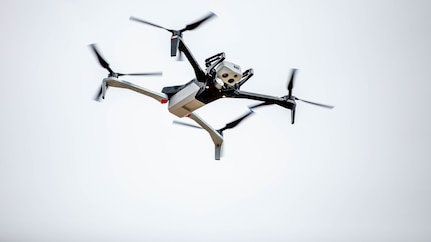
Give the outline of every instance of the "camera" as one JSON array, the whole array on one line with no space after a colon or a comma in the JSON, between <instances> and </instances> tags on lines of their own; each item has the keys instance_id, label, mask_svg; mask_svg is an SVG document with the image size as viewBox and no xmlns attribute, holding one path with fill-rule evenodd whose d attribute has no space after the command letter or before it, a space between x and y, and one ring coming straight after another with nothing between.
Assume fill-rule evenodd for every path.
<instances>
[{"instance_id":1,"label":"camera","mask_svg":"<svg viewBox=\"0 0 431 242\"><path fill-rule=\"evenodd\" d=\"M224 61L218 65L215 69L217 74L217 78L221 80L224 83L230 86L234 85L240 81L242 77L241 67L233 63L225 61Z\"/></svg>"}]
</instances>

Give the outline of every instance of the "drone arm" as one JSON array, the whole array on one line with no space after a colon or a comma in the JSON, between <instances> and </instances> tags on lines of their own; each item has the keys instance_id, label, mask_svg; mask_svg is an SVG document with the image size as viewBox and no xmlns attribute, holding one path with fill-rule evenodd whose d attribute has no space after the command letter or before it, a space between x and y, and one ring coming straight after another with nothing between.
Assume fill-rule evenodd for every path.
<instances>
[{"instance_id":1,"label":"drone arm","mask_svg":"<svg viewBox=\"0 0 431 242\"><path fill-rule=\"evenodd\" d=\"M183 38L179 38L178 49L182 52L183 52L186 57L192 66L195 72L196 77L198 81L203 82L205 81L205 74L203 70L201 68L196 60L193 56L190 51L185 44L182 39Z\"/></svg>"},{"instance_id":2,"label":"drone arm","mask_svg":"<svg viewBox=\"0 0 431 242\"><path fill-rule=\"evenodd\" d=\"M103 96L104 96L106 89L107 86L111 86L119 88L125 88L143 94L152 98L162 103L166 103L168 101L168 97L164 94L155 92L144 88L129 82L122 80L117 80L119 79L112 77L104 78L102 87L105 87L103 91Z\"/></svg>"},{"instance_id":3,"label":"drone arm","mask_svg":"<svg viewBox=\"0 0 431 242\"><path fill-rule=\"evenodd\" d=\"M191 112L188 117L193 120L197 123L204 129L209 133L215 145L215 159L218 160L220 159L222 143L223 143L223 136L208 124L196 114L192 112Z\"/></svg>"},{"instance_id":4,"label":"drone arm","mask_svg":"<svg viewBox=\"0 0 431 242\"><path fill-rule=\"evenodd\" d=\"M243 98L255 100L259 101L263 101L266 104L275 104L283 107L289 109L293 109L295 104L295 103L291 102L291 101L281 97L272 96L268 95L249 92L243 91L237 89L230 93L225 97L238 98Z\"/></svg>"}]
</instances>

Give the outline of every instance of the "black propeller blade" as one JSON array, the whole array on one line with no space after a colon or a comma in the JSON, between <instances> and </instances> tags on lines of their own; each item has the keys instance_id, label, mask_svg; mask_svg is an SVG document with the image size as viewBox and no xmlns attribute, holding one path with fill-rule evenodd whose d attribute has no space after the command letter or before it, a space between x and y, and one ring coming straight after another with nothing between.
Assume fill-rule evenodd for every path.
<instances>
[{"instance_id":1,"label":"black propeller blade","mask_svg":"<svg viewBox=\"0 0 431 242\"><path fill-rule=\"evenodd\" d=\"M313 102L298 98L294 96L293 95L294 80L297 69L292 69L292 71L290 79L287 85L288 95L281 97L284 98L286 102L290 102L291 104L290 108L289 105L288 108L291 109L291 115L292 123L293 125L295 121L296 107L296 100L302 101L309 104L315 105L321 107L330 109L334 108L334 106ZM270 105L275 104L275 103L262 102L248 107L251 109L253 109L258 107Z\"/></svg>"},{"instance_id":2,"label":"black propeller blade","mask_svg":"<svg viewBox=\"0 0 431 242\"><path fill-rule=\"evenodd\" d=\"M164 29L172 33L173 34L180 34L185 31L194 29L201 25L202 23L215 16L216 16L215 13L211 12L210 12L203 18L190 24L186 25L186 27L180 30L174 30L166 28L161 26L144 20L132 16L128 19L135 21L150 25L154 27Z\"/></svg>"},{"instance_id":3,"label":"black propeller blade","mask_svg":"<svg viewBox=\"0 0 431 242\"><path fill-rule=\"evenodd\" d=\"M255 105L248 106L249 109L252 109L263 106L272 105L272 103L264 102L260 103L259 103Z\"/></svg>"},{"instance_id":4,"label":"black propeller blade","mask_svg":"<svg viewBox=\"0 0 431 242\"><path fill-rule=\"evenodd\" d=\"M101 66L108 70L111 77L112 76L116 77L123 76L142 76L153 75L157 76L158 75L162 75L162 72L157 72L139 73L117 73L112 70L107 62L101 55L96 46L96 44L91 44L90 46L97 57Z\"/></svg>"},{"instance_id":5,"label":"black propeller blade","mask_svg":"<svg viewBox=\"0 0 431 242\"><path fill-rule=\"evenodd\" d=\"M296 69L292 69L292 72L290 80L288 83L287 87L288 91L288 99L290 99L292 95L292 91L294 83L295 73L296 73Z\"/></svg>"},{"instance_id":6,"label":"black propeller blade","mask_svg":"<svg viewBox=\"0 0 431 242\"><path fill-rule=\"evenodd\" d=\"M290 80L287 87L288 91L287 99L292 99L296 101L297 100L302 101L306 103L311 104L322 107L331 109L335 107L334 106L323 104L318 103L305 100L298 98L294 96L292 96L292 90L294 86L294 82L295 74L297 70L296 69L292 69L291 79Z\"/></svg>"},{"instance_id":7,"label":"black propeller blade","mask_svg":"<svg viewBox=\"0 0 431 242\"><path fill-rule=\"evenodd\" d=\"M182 33L186 31L195 29L201 25L203 23L209 19L215 16L216 16L213 12L209 12L205 17L190 24L186 25L186 27L182 29L178 30L169 29L161 26L141 19L132 16L128 19L135 21L153 26L154 27L160 28L166 30L171 33L172 33L171 42L171 56L176 56L177 51L178 49L180 38L182 38ZM179 60L181 60L181 56L180 55Z\"/></svg>"},{"instance_id":8,"label":"black propeller blade","mask_svg":"<svg viewBox=\"0 0 431 242\"><path fill-rule=\"evenodd\" d=\"M95 44L91 44L90 46L95 54L101 66L109 71L109 75L113 75L114 73L114 72L110 67L109 65L101 55L98 50ZM100 86L99 90L96 94L94 98L95 101L100 101L102 95L103 89L103 88L104 87Z\"/></svg>"},{"instance_id":9,"label":"black propeller blade","mask_svg":"<svg viewBox=\"0 0 431 242\"><path fill-rule=\"evenodd\" d=\"M292 71L290 81L289 81L287 86L288 92L287 100L291 100L293 99L294 104L291 110L291 124L294 124L295 120L296 108L296 103L294 102L295 98L292 95L292 90L294 86L294 81L296 70L297 69L292 69Z\"/></svg>"},{"instance_id":10,"label":"black propeller blade","mask_svg":"<svg viewBox=\"0 0 431 242\"><path fill-rule=\"evenodd\" d=\"M97 94L95 95L94 100L96 101L100 101L103 90L102 92L102 86L101 86Z\"/></svg>"},{"instance_id":11,"label":"black propeller blade","mask_svg":"<svg viewBox=\"0 0 431 242\"><path fill-rule=\"evenodd\" d=\"M235 127L240 123L246 118L250 116L250 115L254 113L255 112L250 109L246 114L235 120L225 125L226 126L218 130L217 131L222 135L223 135L223 131L227 129L231 129Z\"/></svg>"},{"instance_id":12,"label":"black propeller blade","mask_svg":"<svg viewBox=\"0 0 431 242\"><path fill-rule=\"evenodd\" d=\"M300 98L295 97L295 100L297 100L310 104L325 108L332 109L335 107L331 105L322 104L314 102L309 101L302 99L298 99Z\"/></svg>"},{"instance_id":13,"label":"black propeller blade","mask_svg":"<svg viewBox=\"0 0 431 242\"><path fill-rule=\"evenodd\" d=\"M96 44L90 44L90 48L92 49L96 56L100 64L103 68L107 69L109 73L108 76L109 77L129 76L158 76L162 75L162 72L157 72L137 73L117 73L113 71L110 67L108 62L104 59L98 50ZM101 86L94 99L99 102L103 92L103 87Z\"/></svg>"},{"instance_id":14,"label":"black propeller blade","mask_svg":"<svg viewBox=\"0 0 431 242\"><path fill-rule=\"evenodd\" d=\"M290 80L289 80L287 85L288 95L287 95L283 97L286 101L289 100L293 103L291 108L291 114L292 124L294 124L295 118L296 109L296 105L295 100L297 99L293 96L292 95L292 90L294 86L294 80L297 69L292 69ZM275 104L275 103L262 102L255 105L249 106L250 109L253 109L258 107L270 105Z\"/></svg>"},{"instance_id":15,"label":"black propeller blade","mask_svg":"<svg viewBox=\"0 0 431 242\"><path fill-rule=\"evenodd\" d=\"M150 25L154 27L155 27L159 28L164 29L172 33L173 33L174 30L168 29L158 25L152 23L138 18L132 16L128 19L135 21Z\"/></svg>"},{"instance_id":16,"label":"black propeller blade","mask_svg":"<svg viewBox=\"0 0 431 242\"><path fill-rule=\"evenodd\" d=\"M190 127L195 128L202 129L202 127L200 126L187 123L180 121L175 120L174 119L173 124L176 124Z\"/></svg>"},{"instance_id":17,"label":"black propeller blade","mask_svg":"<svg viewBox=\"0 0 431 242\"><path fill-rule=\"evenodd\" d=\"M114 73L112 69L111 69L109 65L101 55L97 49L96 45L95 44L91 44L90 46L97 57L99 62L102 67L108 70L110 74Z\"/></svg>"},{"instance_id":18,"label":"black propeller blade","mask_svg":"<svg viewBox=\"0 0 431 242\"><path fill-rule=\"evenodd\" d=\"M180 30L180 32L183 32L188 30L192 30L198 27L204 22L213 17L217 15L216 14L212 12L209 12L205 17L200 20L196 21L193 23L187 25L184 29Z\"/></svg>"},{"instance_id":19,"label":"black propeller blade","mask_svg":"<svg viewBox=\"0 0 431 242\"><path fill-rule=\"evenodd\" d=\"M241 122L255 112L251 111L253 110L249 110L247 113L235 120L231 122L226 124L223 128L216 130L222 135L223 135L223 131L227 129L231 129L235 127L241 123ZM175 124L187 126L189 127L203 129L200 126L183 122L174 120L173 123Z\"/></svg>"}]
</instances>

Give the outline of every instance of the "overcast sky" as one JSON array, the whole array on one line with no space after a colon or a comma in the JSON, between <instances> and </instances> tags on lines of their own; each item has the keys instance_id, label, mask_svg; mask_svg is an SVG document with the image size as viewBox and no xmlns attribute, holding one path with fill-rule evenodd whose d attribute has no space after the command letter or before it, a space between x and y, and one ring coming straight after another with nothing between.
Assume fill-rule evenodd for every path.
<instances>
[{"instance_id":1,"label":"overcast sky","mask_svg":"<svg viewBox=\"0 0 431 242\"><path fill-rule=\"evenodd\" d=\"M2 77L0 95L0 241L427 241L431 240L431 150L431 116L429 91L431 87L431 3L426 1L197 1L10 1L0 2L0 68ZM133 16L173 29L181 28L205 15L211 10L218 16L193 31L184 33L184 39L198 61L203 66L205 58L224 51L228 61L238 64L244 70L253 67L255 75L243 86L243 90L279 96L287 95L286 84L292 68L298 68L294 91L296 97L337 106L330 110L298 102L296 124L290 125L290 111L277 106L262 108L236 128L225 132L225 151L221 161L215 161L213 143L205 131L172 124L172 120L179 120L162 105L147 97L127 90L110 88L104 102L95 102L93 98L107 72L100 66L88 45L95 42L111 67L118 72L163 71L163 77L124 77L129 81L156 91L166 86L183 84L193 78L193 71L187 62L178 62L169 56L170 32L128 20ZM217 129L241 115L255 101L224 99L201 108L197 113Z\"/></svg>"}]
</instances>

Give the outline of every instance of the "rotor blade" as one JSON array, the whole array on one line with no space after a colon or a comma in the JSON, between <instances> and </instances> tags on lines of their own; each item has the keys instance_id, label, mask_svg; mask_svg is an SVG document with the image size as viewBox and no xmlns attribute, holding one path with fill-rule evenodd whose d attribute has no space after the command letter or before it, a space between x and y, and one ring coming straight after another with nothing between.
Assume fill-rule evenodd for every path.
<instances>
[{"instance_id":1,"label":"rotor blade","mask_svg":"<svg viewBox=\"0 0 431 242\"><path fill-rule=\"evenodd\" d=\"M161 76L162 74L162 72L150 72L148 73L117 73L118 76L149 76L147 75L156 76Z\"/></svg>"},{"instance_id":2,"label":"rotor blade","mask_svg":"<svg viewBox=\"0 0 431 242\"><path fill-rule=\"evenodd\" d=\"M318 103L305 100L297 98L296 96L295 99L295 100L299 100L304 102L310 104L326 108L331 109L335 107L331 105L322 104Z\"/></svg>"},{"instance_id":3,"label":"rotor blade","mask_svg":"<svg viewBox=\"0 0 431 242\"><path fill-rule=\"evenodd\" d=\"M188 30L192 30L196 28L202 24L202 23L215 16L216 16L216 14L212 12L209 12L205 17L193 23L187 25L184 29L180 30L182 32Z\"/></svg>"},{"instance_id":4,"label":"rotor blade","mask_svg":"<svg viewBox=\"0 0 431 242\"><path fill-rule=\"evenodd\" d=\"M158 25L138 18L132 16L128 19L135 21L150 25L154 27L155 27L167 30L167 31L172 32L172 30L166 28Z\"/></svg>"},{"instance_id":5,"label":"rotor blade","mask_svg":"<svg viewBox=\"0 0 431 242\"><path fill-rule=\"evenodd\" d=\"M294 81L296 70L297 69L292 69L291 77L289 82L288 83L287 87L288 91L288 98L290 99L292 95L292 90L294 85Z\"/></svg>"},{"instance_id":6,"label":"rotor blade","mask_svg":"<svg viewBox=\"0 0 431 242\"><path fill-rule=\"evenodd\" d=\"M97 92L94 98L95 101L100 101L102 93L102 86L101 86L98 92L98 94Z\"/></svg>"},{"instance_id":7,"label":"rotor blade","mask_svg":"<svg viewBox=\"0 0 431 242\"><path fill-rule=\"evenodd\" d=\"M202 127L200 127L200 126L187 123L175 120L174 119L173 124L174 124L186 126L194 128L202 129Z\"/></svg>"},{"instance_id":8,"label":"rotor blade","mask_svg":"<svg viewBox=\"0 0 431 242\"><path fill-rule=\"evenodd\" d=\"M91 44L90 46L93 50L98 59L98 60L102 67L103 67L109 71L111 73L113 73L112 69L110 68L108 63L105 60L100 54L95 44Z\"/></svg>"},{"instance_id":9,"label":"rotor blade","mask_svg":"<svg viewBox=\"0 0 431 242\"><path fill-rule=\"evenodd\" d=\"M221 132L227 129L230 129L235 127L240 123L246 118L255 112L251 110L249 112L237 119L225 125L226 126L222 128L217 131L221 131Z\"/></svg>"},{"instance_id":10,"label":"rotor blade","mask_svg":"<svg viewBox=\"0 0 431 242\"><path fill-rule=\"evenodd\" d=\"M253 109L259 107L269 105L273 105L271 103L263 102L255 105L249 106L248 107L249 109Z\"/></svg>"}]
</instances>

